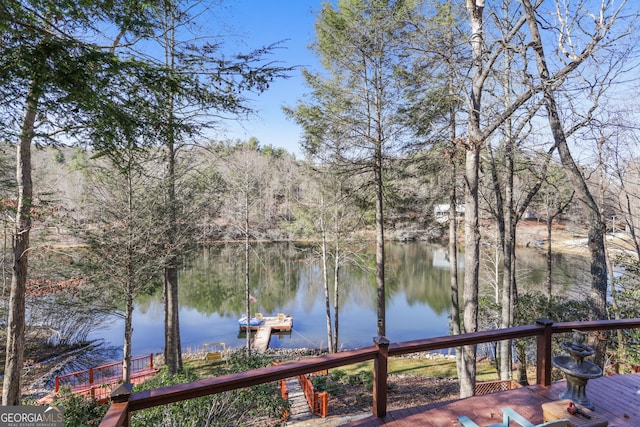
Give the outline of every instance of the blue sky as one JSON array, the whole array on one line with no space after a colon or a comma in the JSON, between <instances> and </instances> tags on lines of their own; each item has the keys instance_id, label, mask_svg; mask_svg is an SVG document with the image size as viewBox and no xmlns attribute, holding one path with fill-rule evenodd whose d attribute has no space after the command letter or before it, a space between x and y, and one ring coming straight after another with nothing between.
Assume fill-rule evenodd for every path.
<instances>
[{"instance_id":1,"label":"blue sky","mask_svg":"<svg viewBox=\"0 0 640 427\"><path fill-rule=\"evenodd\" d=\"M323 0L203 0L211 6L211 12L203 19L211 34L231 35L225 38L225 43L230 53L244 53L282 40L282 48L275 51L271 59L285 66L295 66L307 68L313 71L322 71L317 59L308 47L315 39L314 25ZM212 135L216 140L235 139L246 140L255 136L262 145L270 145L283 148L301 158L299 143L301 136L301 129L291 120L287 119L282 111L282 105L293 107L309 90L301 75L301 69L294 70L289 79L275 81L267 92L259 95L250 95L252 107L257 110L257 115L239 123L229 121L222 124L226 131ZM335 4L338 0L324 0Z\"/></svg>"},{"instance_id":2,"label":"blue sky","mask_svg":"<svg viewBox=\"0 0 640 427\"><path fill-rule=\"evenodd\" d=\"M318 71L319 65L315 56L308 48L314 39L314 25L322 0L236 0L228 2L220 17L239 35L238 51L245 52L253 48L283 40L284 49L277 49L272 60L282 61L281 65L290 66L298 66ZM307 90L300 69L294 71L289 79L274 82L265 93L251 96L253 107L258 110L258 115L240 124L225 123L228 133L219 139L238 138L245 140L253 136L257 138L262 145L271 145L283 148L301 158L299 144L301 130L294 122L286 118L281 108L283 105L294 106Z\"/></svg>"}]
</instances>

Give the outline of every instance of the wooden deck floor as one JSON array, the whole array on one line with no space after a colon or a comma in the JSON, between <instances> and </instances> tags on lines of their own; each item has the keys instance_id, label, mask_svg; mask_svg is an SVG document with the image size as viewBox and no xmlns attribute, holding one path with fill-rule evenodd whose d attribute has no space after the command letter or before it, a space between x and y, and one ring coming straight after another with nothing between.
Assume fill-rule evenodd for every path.
<instances>
[{"instance_id":1,"label":"wooden deck floor","mask_svg":"<svg viewBox=\"0 0 640 427\"><path fill-rule=\"evenodd\" d=\"M532 386L480 396L404 409L389 411L386 417L379 419L374 417L370 417L344 424L349 427L377 426L382 425L400 427L420 426L443 427L459 426L457 416L466 415L481 426L501 422L502 417L500 408L510 406L535 424L543 423L541 404L558 399L558 395L566 389L566 382L553 383L551 387ZM610 427L640 427L640 374L628 374L603 377L589 381L587 385L587 397L595 404L595 413L607 419Z\"/></svg>"}]
</instances>

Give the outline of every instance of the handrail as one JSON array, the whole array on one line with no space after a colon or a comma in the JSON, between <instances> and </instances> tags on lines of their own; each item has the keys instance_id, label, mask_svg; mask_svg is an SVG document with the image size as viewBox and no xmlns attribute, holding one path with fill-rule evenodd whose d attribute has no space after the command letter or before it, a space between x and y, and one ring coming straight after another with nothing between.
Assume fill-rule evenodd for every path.
<instances>
[{"instance_id":1,"label":"handrail","mask_svg":"<svg viewBox=\"0 0 640 427\"><path fill-rule=\"evenodd\" d=\"M61 387L71 383L71 389L82 387L89 388L102 385L104 383L115 383L122 379L123 371L123 361L120 361L83 370L56 376L55 379L55 391L58 392ZM142 356L131 359L131 374L153 369L153 354ZM82 381L83 376L88 379Z\"/></svg>"},{"instance_id":2,"label":"handrail","mask_svg":"<svg viewBox=\"0 0 640 427\"><path fill-rule=\"evenodd\" d=\"M300 374L343 366L350 364L371 360L376 357L378 350L374 347L368 347L362 349L327 355L279 365L256 369L250 371L199 380L189 383L174 385L156 389L132 393L129 399L130 410L134 411L218 393L275 381L285 378L294 377Z\"/></svg>"},{"instance_id":3,"label":"handrail","mask_svg":"<svg viewBox=\"0 0 640 427\"><path fill-rule=\"evenodd\" d=\"M640 318L633 319L554 323L547 319L538 319L536 324L511 328L401 342L392 344L382 336L374 339L374 346L287 363L224 376L199 380L194 382L138 392L128 395L127 405L112 405L100 424L101 427L129 427L130 412L165 405L179 401L275 381L285 378L370 360L374 361L373 415L379 417L386 416L387 357L417 352L438 350L516 338L537 337L537 384L547 386L551 384L551 338L553 333L565 333L577 329L584 331L607 330L640 328ZM119 399L127 397L120 394Z\"/></svg>"},{"instance_id":4,"label":"handrail","mask_svg":"<svg viewBox=\"0 0 640 427\"><path fill-rule=\"evenodd\" d=\"M585 332L600 330L634 329L636 328L640 328L640 318L635 318L631 319L607 320L584 321L580 322L564 322L554 323L552 326L552 333L564 333L571 332L575 329Z\"/></svg>"},{"instance_id":5,"label":"handrail","mask_svg":"<svg viewBox=\"0 0 640 427\"><path fill-rule=\"evenodd\" d=\"M529 325L504 329L499 329L465 334L445 336L418 340L394 343L389 345L389 356L396 356L413 353L431 351L496 341L532 336L541 334L543 330L540 325Z\"/></svg>"}]
</instances>

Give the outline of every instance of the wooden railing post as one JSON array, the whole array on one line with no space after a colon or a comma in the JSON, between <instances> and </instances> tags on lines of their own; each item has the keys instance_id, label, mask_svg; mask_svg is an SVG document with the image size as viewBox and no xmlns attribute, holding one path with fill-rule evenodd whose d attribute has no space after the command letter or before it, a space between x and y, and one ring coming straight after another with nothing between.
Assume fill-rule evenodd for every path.
<instances>
[{"instance_id":1,"label":"wooden railing post","mask_svg":"<svg viewBox=\"0 0 640 427\"><path fill-rule=\"evenodd\" d=\"M323 392L319 393L320 403L320 415L322 418L326 418L328 414L328 392L324 391L326 392Z\"/></svg>"},{"instance_id":2,"label":"wooden railing post","mask_svg":"<svg viewBox=\"0 0 640 427\"><path fill-rule=\"evenodd\" d=\"M93 368L90 368L89 371L89 389L90 397L95 400L94 378L94 373Z\"/></svg>"},{"instance_id":3,"label":"wooden railing post","mask_svg":"<svg viewBox=\"0 0 640 427\"><path fill-rule=\"evenodd\" d=\"M388 352L390 341L384 337L375 337L374 343L378 351L377 356L374 360L373 396L373 416L380 418L386 416L387 408L387 385L388 363Z\"/></svg>"},{"instance_id":4,"label":"wooden railing post","mask_svg":"<svg viewBox=\"0 0 640 427\"><path fill-rule=\"evenodd\" d=\"M537 335L537 362L536 369L537 383L538 385L549 386L551 385L551 368L552 344L551 342L553 321L545 318L536 319L536 324L544 326L544 329L542 334Z\"/></svg>"},{"instance_id":5,"label":"wooden railing post","mask_svg":"<svg viewBox=\"0 0 640 427\"><path fill-rule=\"evenodd\" d=\"M111 427L115 426L120 427L131 427L130 421L131 417L128 405L128 402L132 392L133 386L130 382L121 384L111 392L110 397L112 403L101 423L100 426L107 427Z\"/></svg>"}]
</instances>

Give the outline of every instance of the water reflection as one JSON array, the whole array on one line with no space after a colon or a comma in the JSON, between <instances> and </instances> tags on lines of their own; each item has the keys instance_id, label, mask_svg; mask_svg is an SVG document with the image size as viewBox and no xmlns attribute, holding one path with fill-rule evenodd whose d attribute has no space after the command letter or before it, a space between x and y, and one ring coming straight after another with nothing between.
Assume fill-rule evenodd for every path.
<instances>
[{"instance_id":1,"label":"water reflection","mask_svg":"<svg viewBox=\"0 0 640 427\"><path fill-rule=\"evenodd\" d=\"M310 255L310 248L289 243L255 245L251 260L251 291L257 300L251 310L267 315L285 312L294 316L293 333L273 338L270 347L326 347L326 322L320 263ZM241 347L245 341L238 335L237 319L245 311L244 290L244 262L242 245L226 244L202 250L180 273L180 321L183 347L198 348L206 342L224 342L230 347ZM424 243L387 245L387 336L393 341L403 341L448 334L448 318L450 306L450 279L446 247ZM340 337L343 348L354 348L371 345L376 332L376 286L374 272L374 251L371 247L367 252L367 268L346 265L341 271L340 310ZM160 291L155 295L138 299L134 315L133 351L135 355L161 352L163 344L163 312ZM554 259L554 292L581 294L586 282L583 273L588 271L588 259L562 256ZM546 291L545 255L530 249L518 252L519 286L521 292L533 289ZM99 334L110 344L122 346L122 322L117 320ZM491 294L495 273L486 266L482 271L480 282L484 292ZM459 271L464 271L461 260Z\"/></svg>"}]
</instances>

